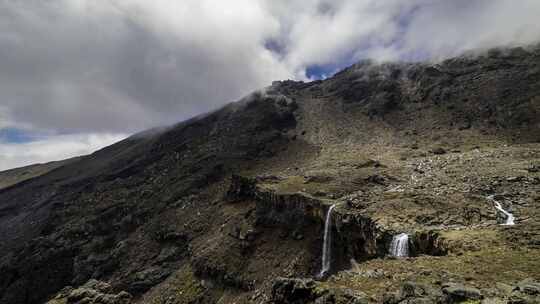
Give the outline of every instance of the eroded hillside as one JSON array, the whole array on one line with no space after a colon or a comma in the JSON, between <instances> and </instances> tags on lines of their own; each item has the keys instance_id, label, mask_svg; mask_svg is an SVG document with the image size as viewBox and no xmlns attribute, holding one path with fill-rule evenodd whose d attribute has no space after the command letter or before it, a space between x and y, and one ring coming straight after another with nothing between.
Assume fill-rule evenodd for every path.
<instances>
[{"instance_id":1,"label":"eroded hillside","mask_svg":"<svg viewBox=\"0 0 540 304\"><path fill-rule=\"evenodd\" d=\"M325 80L307 83L282 81L219 110L166 129L151 131L131 138L41 176L0 191L0 303L150 303L440 303L481 300L530 302L539 301L540 258L540 48L493 50L481 56L456 58L437 64L376 64L363 61ZM320 277L324 230L328 211L331 205L330 269ZM388 256L394 235L407 233L408 257L396 258ZM515 216L515 225L502 225L508 217L496 205Z\"/></svg>"}]
</instances>

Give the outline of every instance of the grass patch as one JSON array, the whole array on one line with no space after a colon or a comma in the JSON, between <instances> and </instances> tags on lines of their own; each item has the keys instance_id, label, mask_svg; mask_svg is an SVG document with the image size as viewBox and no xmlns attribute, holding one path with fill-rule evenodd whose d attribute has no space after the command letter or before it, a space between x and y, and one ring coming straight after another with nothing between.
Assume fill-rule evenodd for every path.
<instances>
[{"instance_id":1,"label":"grass patch","mask_svg":"<svg viewBox=\"0 0 540 304\"><path fill-rule=\"evenodd\" d=\"M190 266L189 265L185 265L166 281L153 292L154 295L149 302L152 304L164 304L196 303L201 297L204 291L204 289L200 282L195 276Z\"/></svg>"}]
</instances>

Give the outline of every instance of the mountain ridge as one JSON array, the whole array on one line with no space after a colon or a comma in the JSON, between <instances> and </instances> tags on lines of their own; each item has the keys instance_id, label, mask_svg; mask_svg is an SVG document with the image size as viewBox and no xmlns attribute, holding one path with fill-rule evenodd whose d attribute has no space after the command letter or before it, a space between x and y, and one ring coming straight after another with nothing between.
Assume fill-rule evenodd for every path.
<instances>
[{"instance_id":1,"label":"mountain ridge","mask_svg":"<svg viewBox=\"0 0 540 304\"><path fill-rule=\"evenodd\" d=\"M0 190L0 269L5 275L0 280L0 299L6 303L42 303L66 286L84 286L90 280L107 281L115 292L128 291L135 303L258 303L266 301L297 303L290 299L279 299L273 281L279 277L313 277L320 269L323 224L328 201L341 203L335 214L333 276L320 283L332 293L332 283L371 294L371 302L383 301L381 292L402 282L401 276L412 276L405 270L389 286L372 289L359 273L348 279L342 271L355 266L351 259L384 269L395 262L382 259L392 233L406 231L416 236L412 241L420 253L450 252L444 263L460 263L455 256L474 241L476 230L503 236L496 244L518 237L529 251L524 258L537 253L538 224L532 219L538 210L538 173L532 170L540 159L540 48L517 48L503 52L495 50L481 56L450 59L439 64L406 63L377 65L369 62L358 63L326 80L310 82L280 81L237 102L157 132L138 134L31 180ZM518 226L501 231L497 225L497 216L482 197L493 192L517 206ZM410 260L424 268L432 260L420 257ZM467 228L457 239L452 225ZM485 288L486 278L474 277L479 288ZM477 252L493 250L482 242ZM501 257L513 256L519 251L510 251ZM233 176L245 177L235 185ZM520 274L506 279L526 279ZM536 266L535 262L527 259L525 265ZM230 197L232 189L242 195ZM432 277L443 275L432 269ZM537 276L532 267L527 274Z\"/></svg>"}]
</instances>

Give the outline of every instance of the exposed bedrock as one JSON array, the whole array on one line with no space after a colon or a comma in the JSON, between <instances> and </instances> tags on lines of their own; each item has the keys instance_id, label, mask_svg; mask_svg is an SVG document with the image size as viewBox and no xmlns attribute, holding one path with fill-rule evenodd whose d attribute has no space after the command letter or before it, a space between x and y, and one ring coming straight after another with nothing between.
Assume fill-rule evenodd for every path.
<instances>
[{"instance_id":1,"label":"exposed bedrock","mask_svg":"<svg viewBox=\"0 0 540 304\"><path fill-rule=\"evenodd\" d=\"M278 278L273 282L271 298L267 303L272 304L306 304L310 303L333 304L363 304L368 303L367 297L364 293L345 288L336 288L330 289L320 285L321 284L311 279L300 279Z\"/></svg>"},{"instance_id":2,"label":"exposed bedrock","mask_svg":"<svg viewBox=\"0 0 540 304\"><path fill-rule=\"evenodd\" d=\"M443 240L438 232L430 230L426 231L418 231L413 234L410 248L411 256L416 256L422 254L438 256L446 255L448 250Z\"/></svg>"},{"instance_id":3,"label":"exposed bedrock","mask_svg":"<svg viewBox=\"0 0 540 304\"><path fill-rule=\"evenodd\" d=\"M330 272L348 267L351 260L362 261L387 255L394 231L387 230L376 223L371 217L347 208L338 201L313 197L305 193L280 193L258 184L256 179L233 175L228 195L231 201L250 200L255 204L256 224L260 226L276 228L286 230L294 237L309 234L316 230L322 239L326 213L332 204L338 204L332 214L332 259ZM421 231L412 233L409 242L411 257L423 254L434 255L443 255L447 252L443 247L438 233L433 231ZM313 247L318 250L318 255L322 250L322 240L318 240L320 244Z\"/></svg>"}]
</instances>

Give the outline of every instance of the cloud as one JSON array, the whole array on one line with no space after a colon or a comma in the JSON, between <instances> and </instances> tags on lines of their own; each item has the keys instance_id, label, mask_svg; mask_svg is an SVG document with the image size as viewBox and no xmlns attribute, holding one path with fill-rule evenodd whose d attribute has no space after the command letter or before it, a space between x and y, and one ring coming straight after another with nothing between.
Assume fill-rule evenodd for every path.
<instances>
[{"instance_id":1,"label":"cloud","mask_svg":"<svg viewBox=\"0 0 540 304\"><path fill-rule=\"evenodd\" d=\"M540 2L533 0L510 1L506 0L445 1L441 0L382 1L372 0L320 0L316 1L286 0L239 0L231 1L189 0L182 1L160 0L114 0L102 1L80 0L26 1L0 1L0 106L8 110L10 120L23 127L73 133L98 132L132 132L155 126L173 123L237 99L251 91L269 84L272 80L288 78L304 79L308 66L346 64L365 57L384 59L412 58L419 54L426 58L446 57L468 49L514 43L529 43L538 40L540 32ZM274 42L275 48L268 48L268 42Z\"/></svg>"},{"instance_id":2,"label":"cloud","mask_svg":"<svg viewBox=\"0 0 540 304\"><path fill-rule=\"evenodd\" d=\"M506 0L478 0L472 1L458 0L456 1L420 1L414 12L410 17L410 22L404 35L401 39L403 43L400 55L415 52L423 52L433 59L440 59L458 55L463 52L474 49L481 50L489 48L532 44L540 41L540 23L538 19L540 12L540 2L535 0L510 1Z\"/></svg>"},{"instance_id":3,"label":"cloud","mask_svg":"<svg viewBox=\"0 0 540 304\"><path fill-rule=\"evenodd\" d=\"M383 60L435 60L452 56L469 49L482 49L494 46L528 44L540 40L540 1L534 0L409 0L242 0L222 1L200 0L102 0L26 0L22 1L0 1L0 128L17 128L51 134L72 134L80 136L117 133L126 134L156 126L174 123L213 109L269 84L272 80L292 78L307 81L306 72L331 73L357 60L368 57Z\"/></svg>"},{"instance_id":4,"label":"cloud","mask_svg":"<svg viewBox=\"0 0 540 304\"><path fill-rule=\"evenodd\" d=\"M81 155L85 155L123 139L127 136L120 134L87 134L83 135L65 135L41 138L35 141L24 143L5 143L0 142L0 171L8 169L36 163L45 163L54 160L59 160Z\"/></svg>"},{"instance_id":5,"label":"cloud","mask_svg":"<svg viewBox=\"0 0 540 304\"><path fill-rule=\"evenodd\" d=\"M0 3L0 32L7 33L0 37L0 86L2 104L9 108L13 121L40 129L51 129L63 132L132 132L154 126L176 122L235 99L272 80L290 76L284 65L276 61L275 57L260 44L267 32L272 31L272 24L258 23L258 19L265 20L264 12L250 1L237 1L236 7L225 8L208 1L152 1L114 1L57 0L47 1L29 0L25 1L4 1Z\"/></svg>"}]
</instances>

